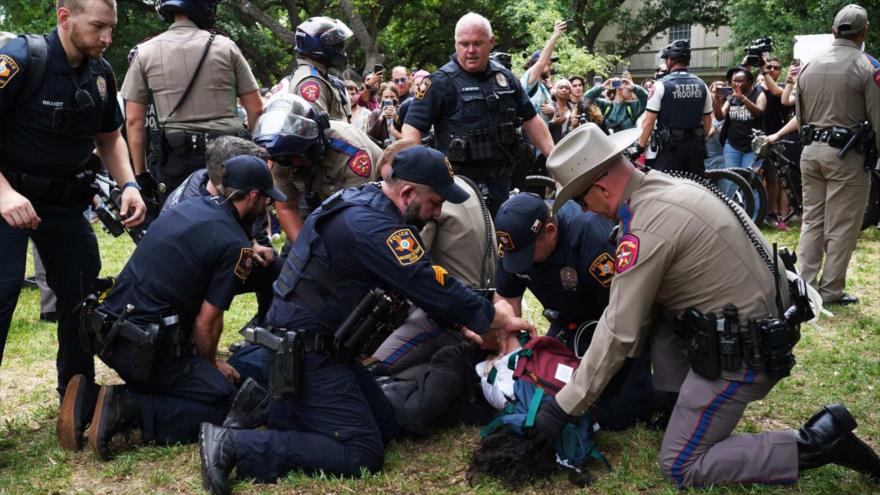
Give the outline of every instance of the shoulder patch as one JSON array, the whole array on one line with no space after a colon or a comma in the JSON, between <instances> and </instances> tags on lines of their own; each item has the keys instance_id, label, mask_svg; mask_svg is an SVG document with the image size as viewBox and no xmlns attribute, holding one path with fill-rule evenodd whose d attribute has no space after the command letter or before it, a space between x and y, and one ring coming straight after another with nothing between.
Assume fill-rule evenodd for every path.
<instances>
[{"instance_id":1,"label":"shoulder patch","mask_svg":"<svg viewBox=\"0 0 880 495\"><path fill-rule=\"evenodd\" d=\"M593 260L589 267L589 273L598 283L604 287L610 287L615 271L615 261L613 257L606 252L603 252Z\"/></svg>"},{"instance_id":2,"label":"shoulder patch","mask_svg":"<svg viewBox=\"0 0 880 495\"><path fill-rule=\"evenodd\" d=\"M435 279L440 286L445 286L446 275L449 274L447 270L441 266L437 265L433 265L432 267L435 275Z\"/></svg>"},{"instance_id":3,"label":"shoulder patch","mask_svg":"<svg viewBox=\"0 0 880 495\"><path fill-rule=\"evenodd\" d=\"M0 89L4 88L20 71L20 67L17 61L10 56L3 53L0 57Z\"/></svg>"},{"instance_id":4,"label":"shoulder patch","mask_svg":"<svg viewBox=\"0 0 880 495\"><path fill-rule=\"evenodd\" d=\"M370 177L372 170L372 162L368 153L364 150L358 150L354 155L349 158L348 163L349 168L357 175L363 177Z\"/></svg>"},{"instance_id":5,"label":"shoulder patch","mask_svg":"<svg viewBox=\"0 0 880 495\"><path fill-rule=\"evenodd\" d=\"M424 256L425 251L418 241L416 237L409 228L404 228L396 231L387 238L386 244L389 248L399 263L403 266L408 266L420 260Z\"/></svg>"},{"instance_id":6,"label":"shoulder patch","mask_svg":"<svg viewBox=\"0 0 880 495\"><path fill-rule=\"evenodd\" d=\"M303 98L311 103L317 101L320 96L320 86L317 82L313 81L307 81L300 85L299 90L300 94Z\"/></svg>"},{"instance_id":7,"label":"shoulder patch","mask_svg":"<svg viewBox=\"0 0 880 495\"><path fill-rule=\"evenodd\" d=\"M620 274L625 272L635 266L638 260L639 241L638 237L632 234L624 234L621 238L616 251L616 273Z\"/></svg>"},{"instance_id":8,"label":"shoulder patch","mask_svg":"<svg viewBox=\"0 0 880 495\"><path fill-rule=\"evenodd\" d=\"M104 102L107 98L107 82L104 76L96 76L96 84L99 95Z\"/></svg>"},{"instance_id":9,"label":"shoulder patch","mask_svg":"<svg viewBox=\"0 0 880 495\"><path fill-rule=\"evenodd\" d=\"M430 76L425 76L419 83L415 90L415 98L419 100L425 97L432 83Z\"/></svg>"},{"instance_id":10,"label":"shoulder patch","mask_svg":"<svg viewBox=\"0 0 880 495\"><path fill-rule=\"evenodd\" d=\"M880 86L880 69L878 69L874 72L873 77L873 79L875 83L879 88Z\"/></svg>"},{"instance_id":11,"label":"shoulder patch","mask_svg":"<svg viewBox=\"0 0 880 495\"><path fill-rule=\"evenodd\" d=\"M252 248L242 248L238 260L235 265L233 271L234 275L242 281L246 280L250 274L254 266L254 252Z\"/></svg>"}]
</instances>

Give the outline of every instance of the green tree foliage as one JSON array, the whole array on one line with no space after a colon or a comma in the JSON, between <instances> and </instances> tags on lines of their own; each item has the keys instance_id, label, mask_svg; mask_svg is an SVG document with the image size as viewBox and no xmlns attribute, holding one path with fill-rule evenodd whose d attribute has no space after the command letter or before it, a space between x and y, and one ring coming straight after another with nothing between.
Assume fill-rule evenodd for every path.
<instances>
[{"instance_id":1,"label":"green tree foliage","mask_svg":"<svg viewBox=\"0 0 880 495\"><path fill-rule=\"evenodd\" d=\"M791 60L795 35L830 33L836 13L844 6L854 2L850 0L804 0L797 2L767 2L763 0L732 0L730 10L735 13L730 22L732 33L732 44L737 47L746 47L754 39L765 36L772 36L774 40L774 54L786 64ZM862 0L857 3L867 9L870 26L866 42L866 50L876 56L880 47L880 22L880 0Z\"/></svg>"}]
</instances>

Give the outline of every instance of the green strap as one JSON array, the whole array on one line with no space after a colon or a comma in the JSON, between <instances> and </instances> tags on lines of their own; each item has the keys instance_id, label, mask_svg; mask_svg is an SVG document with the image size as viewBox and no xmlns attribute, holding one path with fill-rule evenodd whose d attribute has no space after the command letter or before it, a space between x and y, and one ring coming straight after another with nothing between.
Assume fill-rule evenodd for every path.
<instances>
[{"instance_id":1,"label":"green strap","mask_svg":"<svg viewBox=\"0 0 880 495\"><path fill-rule=\"evenodd\" d=\"M502 412L502 413L498 415L489 423L480 430L480 438L482 439L488 436L500 426L502 425L502 418L506 413Z\"/></svg>"},{"instance_id":2,"label":"green strap","mask_svg":"<svg viewBox=\"0 0 880 495\"><path fill-rule=\"evenodd\" d=\"M525 427L534 427L535 418L541 402L541 400L544 394L544 390L541 388L536 388L535 392L530 403L525 423Z\"/></svg>"},{"instance_id":3,"label":"green strap","mask_svg":"<svg viewBox=\"0 0 880 495\"><path fill-rule=\"evenodd\" d=\"M497 368L493 366L487 377L487 383L491 385L492 384L494 384L497 374Z\"/></svg>"}]
</instances>

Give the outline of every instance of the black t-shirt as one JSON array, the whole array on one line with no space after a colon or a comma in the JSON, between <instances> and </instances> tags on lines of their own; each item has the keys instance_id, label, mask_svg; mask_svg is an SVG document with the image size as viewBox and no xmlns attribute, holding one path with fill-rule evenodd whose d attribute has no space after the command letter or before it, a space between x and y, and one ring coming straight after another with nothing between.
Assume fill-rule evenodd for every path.
<instances>
[{"instance_id":1,"label":"black t-shirt","mask_svg":"<svg viewBox=\"0 0 880 495\"><path fill-rule=\"evenodd\" d=\"M44 80L34 95L26 101L18 104L15 99L25 80L25 73L29 68L27 43L21 36L0 49L0 164L26 172L56 176L68 176L84 167L92 155L97 134L115 131L122 127L123 121L117 98L116 81L109 63L102 59L89 59L77 69L71 67L59 39L56 29L47 36L48 53Z\"/></svg>"},{"instance_id":2,"label":"black t-shirt","mask_svg":"<svg viewBox=\"0 0 880 495\"><path fill-rule=\"evenodd\" d=\"M178 315L184 323L191 324L204 301L224 310L229 308L237 289L243 284L253 265L252 250L233 205L229 200L222 203L216 198L198 196L186 201L163 213L155 220L120 274L116 285L102 307L108 312L118 317L128 303L135 308L129 319L136 324L155 322L157 316Z\"/></svg>"},{"instance_id":3,"label":"black t-shirt","mask_svg":"<svg viewBox=\"0 0 880 495\"><path fill-rule=\"evenodd\" d=\"M734 97L730 96L728 100L730 105L729 109L728 118L730 120L727 135L727 142L734 148L745 153L751 151L752 129L762 129L763 123L760 117L754 117L745 105ZM749 94L748 99L754 103L758 98L762 91L761 86L755 86Z\"/></svg>"},{"instance_id":4,"label":"black t-shirt","mask_svg":"<svg viewBox=\"0 0 880 495\"><path fill-rule=\"evenodd\" d=\"M770 91L764 91L766 100L766 105L763 117L763 122L764 130L768 135L777 132L782 126L785 123L784 116L787 112L785 107L781 104L781 97L773 95Z\"/></svg>"}]
</instances>

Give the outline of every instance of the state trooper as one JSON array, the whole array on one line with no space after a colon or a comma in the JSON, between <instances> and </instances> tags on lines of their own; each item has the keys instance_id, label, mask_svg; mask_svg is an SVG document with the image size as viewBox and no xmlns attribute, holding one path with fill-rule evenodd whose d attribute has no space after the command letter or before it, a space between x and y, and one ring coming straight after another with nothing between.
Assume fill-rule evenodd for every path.
<instances>
[{"instance_id":1,"label":"state trooper","mask_svg":"<svg viewBox=\"0 0 880 495\"><path fill-rule=\"evenodd\" d=\"M151 171L169 194L194 171L205 166L205 148L208 140L221 135L247 136L238 115L234 96L238 97L247 113L248 128L252 129L263 110L259 87L248 63L234 42L226 37L209 31L214 25L218 0L162 0L157 3L157 11L164 22L172 23L168 30L138 45L132 58L121 91L124 100L128 144L135 172L147 183ZM150 149L146 149L145 119L150 101L155 105L159 133L149 137Z\"/></svg>"},{"instance_id":2,"label":"state trooper","mask_svg":"<svg viewBox=\"0 0 880 495\"><path fill-rule=\"evenodd\" d=\"M223 181L226 196L196 196L160 215L140 242L106 299L98 306L96 299L84 306L82 336L83 344L123 378L125 385L103 385L94 403L82 394L89 384L86 377L78 374L71 379L58 422L58 435L62 446L75 449L82 445L83 427L88 423L88 446L101 461L114 457L111 441L115 435L140 427L145 443L169 444L195 442L201 421L222 421L233 401L239 373L216 355L225 314L240 286L246 282L254 266L254 252L245 231L257 217L264 215L269 201L286 199L274 186L266 161L253 156L236 156L223 163L226 171Z\"/></svg>"},{"instance_id":3,"label":"state trooper","mask_svg":"<svg viewBox=\"0 0 880 495\"><path fill-rule=\"evenodd\" d=\"M547 126L538 115L518 79L507 68L489 58L495 41L489 21L481 15L471 12L461 17L455 26L455 53L449 62L431 75L422 79L415 90L415 100L410 107L403 128L403 138L418 142L434 125L436 148L447 155L456 172L478 182L493 214L508 195L519 141L516 129L520 121L530 140L546 157L554 145Z\"/></svg>"},{"instance_id":4,"label":"state trooper","mask_svg":"<svg viewBox=\"0 0 880 495\"><path fill-rule=\"evenodd\" d=\"M625 132L607 136L597 127L588 123L562 139L548 159L548 169L561 186L554 209L572 197L587 209L620 223L610 300L596 328L591 344L571 380L552 400L541 405L534 424L538 438L554 439L571 415L582 415L605 388L626 357L634 355L650 340L656 388L680 392L660 448L660 465L665 475L681 488L726 483L793 483L803 470L834 463L868 474L875 482L880 481L880 458L852 432L857 422L842 404L827 405L798 430L732 434L748 403L763 399L778 381L788 375L794 365L793 348L800 336L799 323L813 316L804 283L791 270L793 262L773 260L774 251L745 213L718 191L710 191L698 183L654 171L643 173L621 154L635 137Z\"/></svg>"},{"instance_id":5,"label":"state trooper","mask_svg":"<svg viewBox=\"0 0 880 495\"><path fill-rule=\"evenodd\" d=\"M495 300L506 300L519 315L523 312L523 294L527 288L542 305L551 325L547 334L560 340L578 356L583 356L589 346L595 326L608 302L609 291L614 275L614 246L610 240L613 222L594 213L583 214L579 206L571 201L567 202L552 215L551 205L538 196L530 193L519 193L504 202L495 218L496 234L501 255L497 263ZM614 385L598 399L595 420L605 429L620 430L633 425L637 420L648 421L651 413L649 405L652 393L650 356L645 352L628 361L614 378Z\"/></svg>"},{"instance_id":6,"label":"state trooper","mask_svg":"<svg viewBox=\"0 0 880 495\"><path fill-rule=\"evenodd\" d=\"M351 105L343 81L328 72L331 68L341 72L347 67L347 55L345 51L345 43L352 35L351 30L341 21L327 17L312 17L297 26L295 36L295 52L297 67L291 76L286 77L271 90L270 98L278 94L292 93L301 97L329 116L331 120L349 121L351 114Z\"/></svg>"},{"instance_id":7,"label":"state trooper","mask_svg":"<svg viewBox=\"0 0 880 495\"><path fill-rule=\"evenodd\" d=\"M463 325L488 338L492 328L510 333L524 329L534 333L534 326L515 316L507 303L493 305L432 265L417 231L425 222L440 215L444 201L463 202L468 195L454 183L451 167L440 152L419 145L398 153L384 182L345 189L331 197L309 216L276 283L276 297L268 319L273 328L294 329L303 340L302 387L295 398L269 402L267 430L235 430L202 424L200 453L204 488L213 493L230 493L228 477L234 466L241 477L269 483L297 468L309 473L321 472L332 475L359 476L364 472L378 472L384 461L383 437L389 439L395 429L390 406L373 379L351 355L345 355L333 341L335 332L356 305L378 286L397 291L433 316L450 325Z\"/></svg>"},{"instance_id":8,"label":"state trooper","mask_svg":"<svg viewBox=\"0 0 880 495\"><path fill-rule=\"evenodd\" d=\"M345 121L328 119L327 114L298 95L284 94L275 97L268 103L265 114L260 118L254 131L254 141L265 149L274 163L273 176L278 186L287 195L288 201L277 203L276 208L280 225L291 243L295 240L307 214L334 193L344 188L356 186L376 179L379 175L378 164L382 151L366 133Z\"/></svg>"},{"instance_id":9,"label":"state trooper","mask_svg":"<svg viewBox=\"0 0 880 495\"><path fill-rule=\"evenodd\" d=\"M134 227L143 221L145 207L130 167L124 142L119 131L123 122L116 99L116 81L111 66L102 56L112 41L112 31L117 22L116 2L73 0L58 1L56 28L46 35L17 37L0 48L0 219L0 360L24 278L28 238L36 245L46 269L48 283L57 296L58 326L57 389L63 397L68 382L76 373L94 377L94 360L80 348L74 309L100 272L100 256L94 231L81 214L96 195L95 175L103 165L122 188L121 213L125 227ZM101 159L92 154L96 149Z\"/></svg>"},{"instance_id":10,"label":"state trooper","mask_svg":"<svg viewBox=\"0 0 880 495\"><path fill-rule=\"evenodd\" d=\"M803 188L803 218L798 253L804 281L817 288L825 304L856 304L859 298L845 293L846 273L860 230L870 186L869 170L876 167L877 152L880 142L880 62L860 49L869 28L866 9L853 4L842 8L835 17L832 30L835 38L829 49L818 54L801 71L796 88L796 109L804 147L800 163Z\"/></svg>"},{"instance_id":11,"label":"state trooper","mask_svg":"<svg viewBox=\"0 0 880 495\"><path fill-rule=\"evenodd\" d=\"M687 71L691 56L690 42L686 40L676 40L665 47L659 55L669 69L669 73L651 87L638 144L640 150L644 150L649 144L659 147L653 167L658 170L680 170L702 175L704 171L705 139L711 127L712 102L707 86L703 80Z\"/></svg>"}]
</instances>

